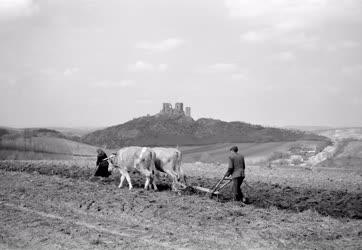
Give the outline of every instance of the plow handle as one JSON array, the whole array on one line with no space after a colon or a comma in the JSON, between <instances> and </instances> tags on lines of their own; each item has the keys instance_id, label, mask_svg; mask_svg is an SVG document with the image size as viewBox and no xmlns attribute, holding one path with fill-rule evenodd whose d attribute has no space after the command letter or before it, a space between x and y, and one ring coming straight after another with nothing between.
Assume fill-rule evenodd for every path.
<instances>
[{"instance_id":1,"label":"plow handle","mask_svg":"<svg viewBox=\"0 0 362 250\"><path fill-rule=\"evenodd\" d=\"M215 192L218 187L221 183L226 177L225 176L221 179L220 179L212 189L211 194Z\"/></svg>"}]
</instances>

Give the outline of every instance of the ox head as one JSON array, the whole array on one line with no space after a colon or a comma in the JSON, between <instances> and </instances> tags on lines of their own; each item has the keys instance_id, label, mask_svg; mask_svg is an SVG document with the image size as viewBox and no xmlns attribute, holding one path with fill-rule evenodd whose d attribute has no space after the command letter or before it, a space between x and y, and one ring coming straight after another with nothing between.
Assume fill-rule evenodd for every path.
<instances>
[{"instance_id":1,"label":"ox head","mask_svg":"<svg viewBox=\"0 0 362 250\"><path fill-rule=\"evenodd\" d=\"M136 169L143 171L146 170L147 172L152 170L154 167L154 155L153 151L149 148L144 147L141 151L138 158L135 159L135 165Z\"/></svg>"}]
</instances>

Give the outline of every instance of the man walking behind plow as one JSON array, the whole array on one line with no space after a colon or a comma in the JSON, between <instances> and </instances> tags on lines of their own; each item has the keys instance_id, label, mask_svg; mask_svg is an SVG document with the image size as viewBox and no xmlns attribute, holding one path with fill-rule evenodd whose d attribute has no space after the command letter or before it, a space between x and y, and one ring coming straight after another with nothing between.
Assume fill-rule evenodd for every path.
<instances>
[{"instance_id":1,"label":"man walking behind plow","mask_svg":"<svg viewBox=\"0 0 362 250\"><path fill-rule=\"evenodd\" d=\"M238 153L238 147L236 146L232 146L234 147L230 148L231 154L229 157L228 169L224 176L224 177L228 177L231 176L232 181L233 197L234 201L242 201L244 204L246 200L241 190L241 186L245 177L245 163L244 156Z\"/></svg>"}]
</instances>

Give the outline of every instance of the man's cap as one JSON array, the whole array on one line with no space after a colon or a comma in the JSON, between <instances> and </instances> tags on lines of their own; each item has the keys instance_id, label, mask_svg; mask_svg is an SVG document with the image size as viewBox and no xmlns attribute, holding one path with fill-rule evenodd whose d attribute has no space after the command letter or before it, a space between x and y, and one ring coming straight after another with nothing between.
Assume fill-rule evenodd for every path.
<instances>
[{"instance_id":1,"label":"man's cap","mask_svg":"<svg viewBox=\"0 0 362 250\"><path fill-rule=\"evenodd\" d=\"M238 152L238 147L236 146L234 146L230 148L230 151Z\"/></svg>"}]
</instances>

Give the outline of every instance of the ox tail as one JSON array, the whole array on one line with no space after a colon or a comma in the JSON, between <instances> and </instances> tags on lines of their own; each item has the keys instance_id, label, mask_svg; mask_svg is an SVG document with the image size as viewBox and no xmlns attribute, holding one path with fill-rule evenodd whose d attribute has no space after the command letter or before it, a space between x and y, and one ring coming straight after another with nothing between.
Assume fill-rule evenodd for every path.
<instances>
[{"instance_id":1,"label":"ox tail","mask_svg":"<svg viewBox=\"0 0 362 250\"><path fill-rule=\"evenodd\" d=\"M157 160L155 152L152 151L150 152L151 156L151 173L152 185L153 185L155 190L157 190L157 188L156 183L159 182L160 174L159 175L160 171L159 168L160 168L159 164Z\"/></svg>"}]
</instances>

